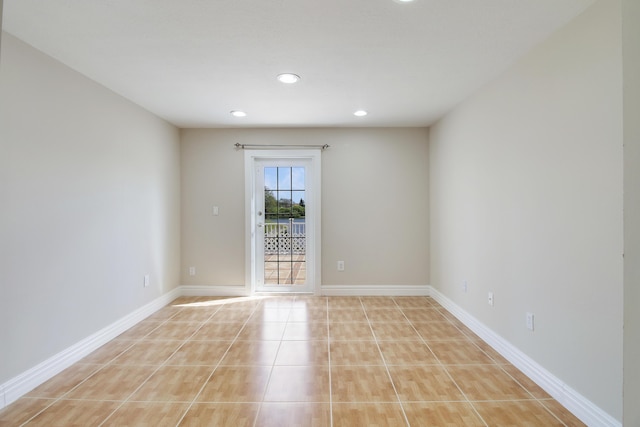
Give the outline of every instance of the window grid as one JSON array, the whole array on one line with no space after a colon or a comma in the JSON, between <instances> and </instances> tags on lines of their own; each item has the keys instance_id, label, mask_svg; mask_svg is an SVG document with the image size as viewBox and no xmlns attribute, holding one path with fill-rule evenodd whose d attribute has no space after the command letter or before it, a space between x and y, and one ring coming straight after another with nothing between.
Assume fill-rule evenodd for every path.
<instances>
[{"instance_id":1,"label":"window grid","mask_svg":"<svg viewBox=\"0 0 640 427\"><path fill-rule=\"evenodd\" d=\"M284 167L265 168L265 174L275 172L275 188L265 187L265 243L264 281L265 285L303 285L306 281L306 237L304 208L305 188L296 188L294 181L294 169L301 170L304 174L304 168ZM302 218L302 222L294 220ZM266 175L264 182L268 182Z\"/></svg>"}]
</instances>

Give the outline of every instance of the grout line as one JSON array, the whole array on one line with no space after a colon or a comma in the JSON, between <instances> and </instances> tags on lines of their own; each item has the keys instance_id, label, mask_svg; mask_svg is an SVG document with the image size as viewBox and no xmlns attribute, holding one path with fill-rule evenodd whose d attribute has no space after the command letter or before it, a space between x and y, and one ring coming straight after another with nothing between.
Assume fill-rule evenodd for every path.
<instances>
[{"instance_id":1,"label":"grout line","mask_svg":"<svg viewBox=\"0 0 640 427\"><path fill-rule=\"evenodd\" d=\"M287 315L287 319L285 322L285 326L280 337L277 350L265 385L260 402L258 402L258 408L256 412L256 416L254 419L253 427L257 427L257 424L263 405L270 383L273 372L282 343L284 335L286 331L288 323L288 320L291 315L291 307L289 307L289 311ZM268 322L260 322L264 324ZM278 306L277 309L281 309Z\"/></svg>"},{"instance_id":2,"label":"grout line","mask_svg":"<svg viewBox=\"0 0 640 427\"><path fill-rule=\"evenodd\" d=\"M131 341L131 344L118 353L106 362L100 363L95 363L95 365L101 366L88 376L66 392L56 398L53 398L51 403L20 425L21 427L26 425L49 408L62 400L68 400L64 398L83 384L107 367L112 366L114 361L123 354L128 351L142 340L166 323L168 322L182 310L181 309L166 319L159 321L157 326L141 337L132 339L126 339L127 341ZM101 425L109 418L110 418L117 409L123 405L119 405L113 412L102 421ZM97 349L94 352L118 339L116 336L115 338ZM145 319L128 329L132 329L146 319ZM78 365L83 360L79 360ZM128 330L122 333L125 334ZM143 383L146 382L147 378Z\"/></svg>"},{"instance_id":3,"label":"grout line","mask_svg":"<svg viewBox=\"0 0 640 427\"><path fill-rule=\"evenodd\" d=\"M521 387L528 393L531 397L549 413L561 423L566 427L567 427L566 423L565 423L553 412L545 405L542 402L542 400L550 400L549 398L541 399L537 398L532 392L523 385L513 376L506 370L502 364L498 364L501 370L505 373ZM531 401L530 399L526 401Z\"/></svg>"},{"instance_id":4,"label":"grout line","mask_svg":"<svg viewBox=\"0 0 640 427\"><path fill-rule=\"evenodd\" d=\"M327 351L328 359L329 381L329 391L330 423L330 427L333 427L333 401L332 378L331 350L331 326L329 316L329 299L327 296L325 305L326 311L327 333Z\"/></svg>"},{"instance_id":5,"label":"grout line","mask_svg":"<svg viewBox=\"0 0 640 427\"><path fill-rule=\"evenodd\" d=\"M204 320L200 321L200 325L185 339L179 339L174 341L182 341L182 342L148 377L131 393L100 423L98 427L103 425L121 408L145 385L159 370L166 366L174 366L168 364L169 360L192 338L196 335L208 321L221 309L219 305L216 310L212 313ZM170 321L180 313L189 309L183 307L173 315L168 317L166 320L141 338L136 341L137 345L159 328ZM184 323L193 322L199 322L185 319ZM117 359L118 358L113 358L112 363ZM177 322L183 322L180 320L174 320ZM123 351L118 357L125 353ZM134 346L132 345L127 351ZM140 366L147 366L145 365L137 365Z\"/></svg>"},{"instance_id":6,"label":"grout line","mask_svg":"<svg viewBox=\"0 0 640 427\"><path fill-rule=\"evenodd\" d=\"M270 369L269 374L267 378L264 390L262 394L262 397L258 403L258 408L256 412L256 416L253 423L254 427L256 427L259 416L262 409L265 398L269 387L273 372L278 353L282 343L281 339L278 345L278 350L276 351L276 355Z\"/></svg>"},{"instance_id":7,"label":"grout line","mask_svg":"<svg viewBox=\"0 0 640 427\"><path fill-rule=\"evenodd\" d=\"M168 361L212 318L220 309L219 306L215 311L208 316L206 320L200 321L200 325L186 338L182 340L177 340L183 342L167 357L163 363L158 365L156 369L131 393L97 426L100 427L106 422L135 395L159 370L166 366L174 366L172 365L168 365ZM160 327L167 323L181 312L187 310L187 308L183 308L177 312L147 334L141 339L138 342L142 341ZM116 361L117 357L111 361ZM184 321L188 323L192 321ZM124 353L123 351L118 357ZM176 321L180 323L180 320Z\"/></svg>"},{"instance_id":8,"label":"grout line","mask_svg":"<svg viewBox=\"0 0 640 427\"><path fill-rule=\"evenodd\" d=\"M380 356L382 358L383 364L394 391L405 421L407 426L410 427L410 424L404 408L404 406L396 387L385 358L383 353L380 347L379 340L374 331L366 309L363 302L361 297L360 299L360 303L367 319L368 324L372 334L373 334L374 340Z\"/></svg>"},{"instance_id":9,"label":"grout line","mask_svg":"<svg viewBox=\"0 0 640 427\"><path fill-rule=\"evenodd\" d=\"M261 304L256 304L251 312L229 345L218 361L214 368L205 381L199 391L195 394L193 398L181 417L176 424L176 427L179 426L187 414L191 409L214 374L220 365L222 361L226 356L233 345L237 340L239 336L245 328L250 319L257 309ZM258 413L256 413L256 418L257 420ZM203 322L202 326L207 322ZM215 314L214 312L211 317ZM198 331L201 329L199 327Z\"/></svg>"},{"instance_id":10,"label":"grout line","mask_svg":"<svg viewBox=\"0 0 640 427\"><path fill-rule=\"evenodd\" d=\"M50 403L42 409L27 420L20 425L21 427L24 426L42 413L60 400L62 399L60 398L55 398L57 399L52 399L51 403ZM7 408L5 406L5 408L3 410Z\"/></svg>"},{"instance_id":11,"label":"grout line","mask_svg":"<svg viewBox=\"0 0 640 427\"><path fill-rule=\"evenodd\" d=\"M545 405L543 404L541 400L537 399L535 400L549 413L561 423L564 425L562 426L568 427L566 423L561 420L558 416Z\"/></svg>"},{"instance_id":12,"label":"grout line","mask_svg":"<svg viewBox=\"0 0 640 427\"><path fill-rule=\"evenodd\" d=\"M406 319L419 337L420 339L427 347L432 354L436 360L438 364L444 371L462 395L467 403L470 405L475 413L484 424L488 427L487 423L477 410L468 397L463 391L458 384L451 375L445 364L442 362L431 348L426 340L422 336L415 328L413 324L406 316L403 309L402 312ZM449 320L445 318L448 322L452 324Z\"/></svg>"},{"instance_id":13,"label":"grout line","mask_svg":"<svg viewBox=\"0 0 640 427\"><path fill-rule=\"evenodd\" d=\"M478 345L474 339L469 339L470 342L484 354L495 363L490 366L497 366L514 381L532 397L532 400L534 400L542 406L548 412L566 427L566 424L561 420L545 405L541 403L540 399L533 395L533 393L505 369L505 364L501 363L490 355L490 354ZM460 328L455 323L447 318L448 321L457 329L467 337L471 338ZM515 399L511 401L519 401ZM447 310L443 308L445 311Z\"/></svg>"}]
</instances>

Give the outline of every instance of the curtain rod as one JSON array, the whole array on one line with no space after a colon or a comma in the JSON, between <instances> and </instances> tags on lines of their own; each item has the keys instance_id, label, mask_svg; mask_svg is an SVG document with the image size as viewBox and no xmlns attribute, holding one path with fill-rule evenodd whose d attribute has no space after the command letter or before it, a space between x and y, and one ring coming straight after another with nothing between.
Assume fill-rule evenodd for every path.
<instances>
[{"instance_id":1,"label":"curtain rod","mask_svg":"<svg viewBox=\"0 0 640 427\"><path fill-rule=\"evenodd\" d=\"M274 144L267 144L263 145L257 144L243 144L237 143L233 145L238 149L250 149L255 148L259 149L282 148L297 148L299 149L304 148L308 149L317 148L324 150L330 147L328 144L320 145L288 145L280 144L282 145Z\"/></svg>"}]
</instances>

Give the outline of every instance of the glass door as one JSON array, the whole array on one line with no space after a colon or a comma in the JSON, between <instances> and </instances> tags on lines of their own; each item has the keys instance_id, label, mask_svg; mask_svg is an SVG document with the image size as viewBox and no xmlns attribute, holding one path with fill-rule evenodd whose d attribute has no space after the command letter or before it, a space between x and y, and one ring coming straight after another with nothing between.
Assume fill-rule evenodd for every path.
<instances>
[{"instance_id":1,"label":"glass door","mask_svg":"<svg viewBox=\"0 0 640 427\"><path fill-rule=\"evenodd\" d=\"M309 264L313 262L308 256L308 247L312 244L313 234L309 222L313 215L309 216L309 210L314 208L308 201L308 161L301 159L261 159L256 162L255 205L255 242L256 254L255 271L256 283L255 290L261 292L309 292L313 290L313 282L309 276Z\"/></svg>"}]
</instances>

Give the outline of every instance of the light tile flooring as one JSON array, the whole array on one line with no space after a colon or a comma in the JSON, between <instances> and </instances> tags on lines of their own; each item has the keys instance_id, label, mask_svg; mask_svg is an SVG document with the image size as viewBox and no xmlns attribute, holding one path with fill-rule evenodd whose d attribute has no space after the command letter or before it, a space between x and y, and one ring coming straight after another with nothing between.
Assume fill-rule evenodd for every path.
<instances>
[{"instance_id":1,"label":"light tile flooring","mask_svg":"<svg viewBox=\"0 0 640 427\"><path fill-rule=\"evenodd\" d=\"M335 426L575 426L584 425L429 297L310 297L288 296L264 298L181 298L145 320L0 412L0 426Z\"/></svg>"}]
</instances>

